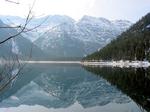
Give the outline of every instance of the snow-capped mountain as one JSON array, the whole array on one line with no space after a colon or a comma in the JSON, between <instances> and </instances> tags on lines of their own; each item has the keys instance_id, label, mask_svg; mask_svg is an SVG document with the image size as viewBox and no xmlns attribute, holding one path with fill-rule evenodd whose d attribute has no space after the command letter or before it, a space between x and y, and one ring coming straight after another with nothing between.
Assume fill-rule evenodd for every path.
<instances>
[{"instance_id":1,"label":"snow-capped mountain","mask_svg":"<svg viewBox=\"0 0 150 112\"><path fill-rule=\"evenodd\" d=\"M60 24L70 22L74 22L74 20L67 16L62 16L58 15L50 16L51 15L39 18L33 18L29 23L27 26L28 29L31 29L37 26L40 26L38 27L34 30L32 32L28 32L24 34L22 34L24 37L32 41L35 41L41 34L42 36L42 33L47 31ZM8 16L0 15L0 18L3 22L4 23L10 26L24 25L26 20L27 19L16 16Z\"/></svg>"},{"instance_id":2,"label":"snow-capped mountain","mask_svg":"<svg viewBox=\"0 0 150 112\"><path fill-rule=\"evenodd\" d=\"M131 22L125 20L121 20L111 21L104 18L97 18L89 16L85 16L78 21L76 21L69 17L67 16L56 15L52 16L48 16L40 18L36 18L32 20L28 26L29 27L33 27L37 25L42 23L42 25L38 28L36 32L30 32L27 34L22 35L27 38L32 40L38 46L43 50L48 53L50 58L70 58L68 57L75 58L82 57L97 50L101 48L107 44L113 39L115 38L128 28L131 24ZM5 19L3 19L5 17L0 16L4 22L8 24L11 24ZM21 18L15 17L18 21L22 22ZM10 15L9 17L10 19L16 21L14 17L11 19Z\"/></svg>"},{"instance_id":3,"label":"snow-capped mountain","mask_svg":"<svg viewBox=\"0 0 150 112\"><path fill-rule=\"evenodd\" d=\"M36 45L37 45L41 48L46 51L53 57L53 56L58 57L82 57L97 50L101 48L111 41L111 40L115 38L128 28L131 24L130 22L125 21L125 23L124 24L122 19L122 21L117 21L113 22L108 20L104 18L96 18L88 16L85 16L77 22L72 20L71 17L66 23L66 21L62 23L62 21L60 22L58 26L57 26L53 29L49 31L40 37L35 41Z\"/></svg>"},{"instance_id":4,"label":"snow-capped mountain","mask_svg":"<svg viewBox=\"0 0 150 112\"><path fill-rule=\"evenodd\" d=\"M111 22L114 24L115 24L115 26L119 29L121 30L119 31L125 31L131 24L131 22L126 20L116 20Z\"/></svg>"}]
</instances>

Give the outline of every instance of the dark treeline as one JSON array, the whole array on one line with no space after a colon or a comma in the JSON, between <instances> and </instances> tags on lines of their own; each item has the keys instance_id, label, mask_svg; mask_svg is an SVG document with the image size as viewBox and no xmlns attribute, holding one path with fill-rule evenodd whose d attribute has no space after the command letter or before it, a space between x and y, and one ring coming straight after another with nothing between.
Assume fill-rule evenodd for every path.
<instances>
[{"instance_id":1,"label":"dark treeline","mask_svg":"<svg viewBox=\"0 0 150 112\"><path fill-rule=\"evenodd\" d=\"M128 29L127 31L122 33L118 38L114 40L106 46L99 51L92 54L84 58L83 60L118 60L149 60L150 62L150 13L149 13L145 16L135 24Z\"/></svg>"},{"instance_id":2,"label":"dark treeline","mask_svg":"<svg viewBox=\"0 0 150 112\"><path fill-rule=\"evenodd\" d=\"M150 88L150 68L146 69L142 68L120 68L102 67L83 67L87 70L105 79L113 85L115 86L124 93L126 94L138 104L149 112L150 110L150 89L147 88Z\"/></svg>"}]
</instances>

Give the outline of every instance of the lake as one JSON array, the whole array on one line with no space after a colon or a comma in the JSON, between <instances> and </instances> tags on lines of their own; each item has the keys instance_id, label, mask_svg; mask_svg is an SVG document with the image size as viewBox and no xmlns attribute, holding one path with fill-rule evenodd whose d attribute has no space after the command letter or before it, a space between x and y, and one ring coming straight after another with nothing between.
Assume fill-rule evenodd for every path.
<instances>
[{"instance_id":1,"label":"lake","mask_svg":"<svg viewBox=\"0 0 150 112\"><path fill-rule=\"evenodd\" d=\"M12 80L10 84L0 92L0 112L146 112L150 111L150 72L149 68L136 68L100 67L86 66L86 67L76 63L75 64L71 63L53 64L46 64L42 63L36 64L30 64L32 63L26 65L19 75L13 80ZM1 79L0 85L6 82Z\"/></svg>"}]
</instances>

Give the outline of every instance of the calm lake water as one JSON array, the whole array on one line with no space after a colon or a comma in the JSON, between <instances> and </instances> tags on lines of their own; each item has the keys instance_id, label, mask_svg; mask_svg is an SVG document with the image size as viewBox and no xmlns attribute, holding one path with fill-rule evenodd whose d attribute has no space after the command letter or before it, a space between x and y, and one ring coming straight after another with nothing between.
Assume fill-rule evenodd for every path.
<instances>
[{"instance_id":1,"label":"calm lake water","mask_svg":"<svg viewBox=\"0 0 150 112\"><path fill-rule=\"evenodd\" d=\"M84 67L78 64L28 64L21 72L18 77L14 80L4 89L0 93L0 112L148 112L150 109L150 80L149 69L139 68L140 69L128 68L124 68L90 67ZM0 84L6 82L1 80Z\"/></svg>"}]
</instances>

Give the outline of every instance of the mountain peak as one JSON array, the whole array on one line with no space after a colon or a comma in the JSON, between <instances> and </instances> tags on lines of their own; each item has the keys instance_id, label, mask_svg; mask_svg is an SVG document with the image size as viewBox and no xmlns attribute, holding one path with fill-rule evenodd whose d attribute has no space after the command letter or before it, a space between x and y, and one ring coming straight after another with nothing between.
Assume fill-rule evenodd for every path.
<instances>
[{"instance_id":1,"label":"mountain peak","mask_svg":"<svg viewBox=\"0 0 150 112\"><path fill-rule=\"evenodd\" d=\"M89 16L87 15L84 16L79 20L83 22L83 21L86 22L84 21L93 22L98 22L96 23L103 22L111 22L105 18L102 18L101 16L101 18Z\"/></svg>"},{"instance_id":2,"label":"mountain peak","mask_svg":"<svg viewBox=\"0 0 150 112\"><path fill-rule=\"evenodd\" d=\"M127 20L113 20L112 23L120 25L122 24L126 25L125 24L129 25L133 24L129 21Z\"/></svg>"},{"instance_id":3,"label":"mountain peak","mask_svg":"<svg viewBox=\"0 0 150 112\"><path fill-rule=\"evenodd\" d=\"M75 20L68 16L64 15L49 15L48 17L48 21L51 22L56 22L54 23L60 22L58 23L70 22L74 23L75 21Z\"/></svg>"}]
</instances>

